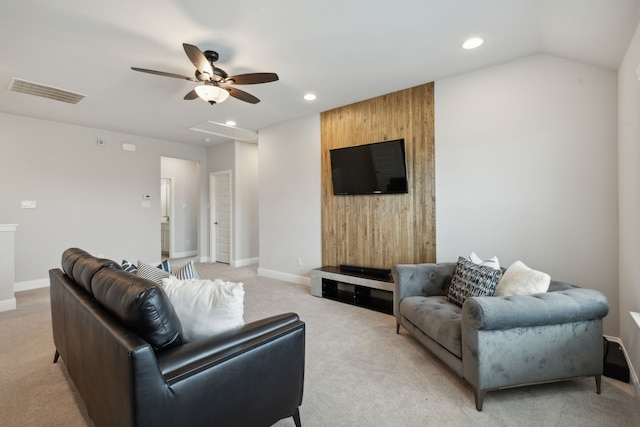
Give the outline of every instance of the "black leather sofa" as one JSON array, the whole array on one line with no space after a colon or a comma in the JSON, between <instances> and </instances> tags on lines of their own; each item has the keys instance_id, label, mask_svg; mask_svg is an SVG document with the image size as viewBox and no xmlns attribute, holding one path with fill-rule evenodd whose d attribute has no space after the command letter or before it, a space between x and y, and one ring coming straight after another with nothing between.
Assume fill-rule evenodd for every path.
<instances>
[{"instance_id":1,"label":"black leather sofa","mask_svg":"<svg viewBox=\"0 0 640 427\"><path fill-rule=\"evenodd\" d=\"M299 408L303 394L305 354L305 325L294 312L260 320L212 337L192 342L183 342L181 325L170 302L161 287L152 282L124 271L113 261L94 257L81 249L71 248L62 254L62 269L50 269L50 283L53 336L56 350L54 362L61 356L95 426L269 426L284 418L292 416L296 425L300 426Z\"/></svg>"}]
</instances>

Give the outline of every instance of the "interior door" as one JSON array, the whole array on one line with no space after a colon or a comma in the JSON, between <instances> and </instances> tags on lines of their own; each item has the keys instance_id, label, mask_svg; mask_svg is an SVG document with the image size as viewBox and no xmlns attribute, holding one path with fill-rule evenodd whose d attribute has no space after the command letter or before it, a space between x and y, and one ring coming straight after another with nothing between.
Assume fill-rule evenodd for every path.
<instances>
[{"instance_id":1,"label":"interior door","mask_svg":"<svg viewBox=\"0 0 640 427\"><path fill-rule=\"evenodd\" d=\"M230 263L231 257L231 246L232 212L231 171L217 172L210 175L210 187L211 191L210 198L212 202L210 227L211 233L211 247L210 252L213 258L212 262Z\"/></svg>"}]
</instances>

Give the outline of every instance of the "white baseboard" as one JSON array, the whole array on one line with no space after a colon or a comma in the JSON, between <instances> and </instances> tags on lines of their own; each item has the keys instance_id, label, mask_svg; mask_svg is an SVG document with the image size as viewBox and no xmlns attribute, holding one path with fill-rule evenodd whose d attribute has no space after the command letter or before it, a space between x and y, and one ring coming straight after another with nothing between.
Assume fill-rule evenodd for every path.
<instances>
[{"instance_id":1,"label":"white baseboard","mask_svg":"<svg viewBox=\"0 0 640 427\"><path fill-rule=\"evenodd\" d=\"M257 273L259 276L263 276L280 280L293 283L301 284L305 285L310 286L310 277L295 275L262 268L258 268Z\"/></svg>"},{"instance_id":2,"label":"white baseboard","mask_svg":"<svg viewBox=\"0 0 640 427\"><path fill-rule=\"evenodd\" d=\"M259 263L259 259L257 256L256 258L252 258L241 260L236 260L232 261L230 265L233 267L242 267L250 265Z\"/></svg>"},{"instance_id":3,"label":"white baseboard","mask_svg":"<svg viewBox=\"0 0 640 427\"><path fill-rule=\"evenodd\" d=\"M41 288L48 287L50 286L48 277L43 279L39 279L35 280L18 282L14 283L14 292L18 292Z\"/></svg>"},{"instance_id":4,"label":"white baseboard","mask_svg":"<svg viewBox=\"0 0 640 427\"><path fill-rule=\"evenodd\" d=\"M631 383L634 387L635 393L635 397L638 404L640 404L640 384L637 373L635 371L625 347L621 339L617 337L614 337L605 335L604 337L609 341L619 344L623 351L624 356L630 372L630 379Z\"/></svg>"},{"instance_id":5,"label":"white baseboard","mask_svg":"<svg viewBox=\"0 0 640 427\"><path fill-rule=\"evenodd\" d=\"M15 298L11 298L4 300L0 301L0 312L6 311L15 310L17 306Z\"/></svg>"},{"instance_id":6,"label":"white baseboard","mask_svg":"<svg viewBox=\"0 0 640 427\"><path fill-rule=\"evenodd\" d=\"M186 251L184 252L174 252L173 254L173 258L184 258L197 256L197 251Z\"/></svg>"}]
</instances>

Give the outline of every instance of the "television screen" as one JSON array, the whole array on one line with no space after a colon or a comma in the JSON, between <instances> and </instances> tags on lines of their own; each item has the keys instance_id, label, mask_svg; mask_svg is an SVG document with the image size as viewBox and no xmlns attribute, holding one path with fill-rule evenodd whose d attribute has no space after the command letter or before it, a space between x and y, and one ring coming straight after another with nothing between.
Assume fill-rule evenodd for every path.
<instances>
[{"instance_id":1,"label":"television screen","mask_svg":"<svg viewBox=\"0 0 640 427\"><path fill-rule=\"evenodd\" d=\"M404 138L395 140L329 150L330 156L333 190L334 195L394 194L408 193Z\"/></svg>"}]
</instances>

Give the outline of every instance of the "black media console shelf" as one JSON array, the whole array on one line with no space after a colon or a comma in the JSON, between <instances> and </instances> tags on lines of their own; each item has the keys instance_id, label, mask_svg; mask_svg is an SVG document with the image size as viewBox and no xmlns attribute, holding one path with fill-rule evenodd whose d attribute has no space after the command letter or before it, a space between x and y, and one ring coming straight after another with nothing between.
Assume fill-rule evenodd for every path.
<instances>
[{"instance_id":1,"label":"black media console shelf","mask_svg":"<svg viewBox=\"0 0 640 427\"><path fill-rule=\"evenodd\" d=\"M389 314L393 314L393 295L394 283L391 276L384 277L344 271L338 267L327 266L311 270L311 295L322 297L363 307Z\"/></svg>"}]
</instances>

